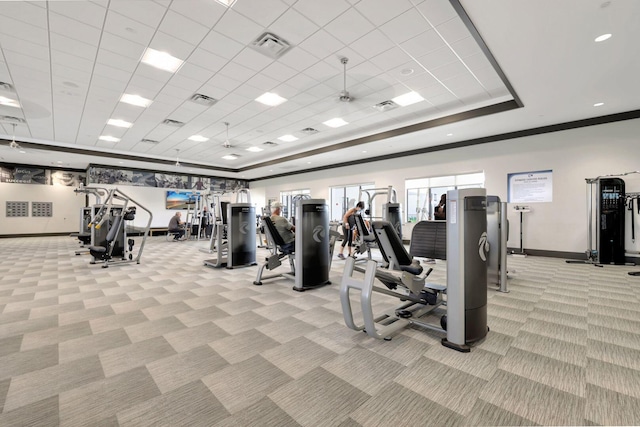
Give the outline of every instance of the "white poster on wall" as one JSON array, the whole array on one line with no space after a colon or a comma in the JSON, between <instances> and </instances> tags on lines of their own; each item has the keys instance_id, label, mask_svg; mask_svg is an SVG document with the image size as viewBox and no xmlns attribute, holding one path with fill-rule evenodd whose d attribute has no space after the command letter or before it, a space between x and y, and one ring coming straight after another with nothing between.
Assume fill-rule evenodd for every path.
<instances>
[{"instance_id":1,"label":"white poster on wall","mask_svg":"<svg viewBox=\"0 0 640 427\"><path fill-rule=\"evenodd\" d=\"M524 172L508 174L508 203L535 203L552 202L553 195L552 174L552 170L544 171Z\"/></svg>"}]
</instances>

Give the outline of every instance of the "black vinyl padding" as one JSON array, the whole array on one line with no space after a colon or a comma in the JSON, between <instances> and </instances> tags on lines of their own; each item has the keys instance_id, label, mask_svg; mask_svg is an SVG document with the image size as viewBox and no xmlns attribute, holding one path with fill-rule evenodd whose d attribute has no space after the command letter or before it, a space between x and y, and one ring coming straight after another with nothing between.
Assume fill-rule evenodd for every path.
<instances>
[{"instance_id":1,"label":"black vinyl padding","mask_svg":"<svg viewBox=\"0 0 640 427\"><path fill-rule=\"evenodd\" d=\"M437 259L446 260L446 221L419 221L413 228L410 246L410 252L413 256Z\"/></svg>"},{"instance_id":2,"label":"black vinyl padding","mask_svg":"<svg viewBox=\"0 0 640 427\"><path fill-rule=\"evenodd\" d=\"M371 224L378 240L378 246L382 248L383 246L378 237L378 233L384 233L389 241L395 262L397 263L400 270L408 272L411 274L418 275L423 271L423 269L418 260L414 260L412 256L407 252L394 227L388 221L373 221Z\"/></svg>"},{"instance_id":3,"label":"black vinyl padding","mask_svg":"<svg viewBox=\"0 0 640 427\"><path fill-rule=\"evenodd\" d=\"M285 243L269 216L263 216L262 219L275 243L281 250L284 254L290 254L294 251L286 251L282 250L285 244Z\"/></svg>"}]
</instances>

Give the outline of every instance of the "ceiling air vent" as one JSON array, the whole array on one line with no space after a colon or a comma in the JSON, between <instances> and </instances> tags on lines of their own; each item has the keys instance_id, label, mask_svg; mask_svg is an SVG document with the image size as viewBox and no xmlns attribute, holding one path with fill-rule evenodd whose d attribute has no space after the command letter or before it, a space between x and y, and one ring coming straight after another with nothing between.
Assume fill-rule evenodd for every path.
<instances>
[{"instance_id":1,"label":"ceiling air vent","mask_svg":"<svg viewBox=\"0 0 640 427\"><path fill-rule=\"evenodd\" d=\"M267 31L249 45L255 50L271 58L278 58L284 54L292 46L283 39Z\"/></svg>"},{"instance_id":2,"label":"ceiling air vent","mask_svg":"<svg viewBox=\"0 0 640 427\"><path fill-rule=\"evenodd\" d=\"M20 123L26 123L25 119L17 117L11 116L6 116L2 115L4 116L0 116L0 122L13 123L17 124Z\"/></svg>"},{"instance_id":3,"label":"ceiling air vent","mask_svg":"<svg viewBox=\"0 0 640 427\"><path fill-rule=\"evenodd\" d=\"M153 144L158 144L159 142L160 141L149 139L143 139L139 142Z\"/></svg>"},{"instance_id":4,"label":"ceiling air vent","mask_svg":"<svg viewBox=\"0 0 640 427\"><path fill-rule=\"evenodd\" d=\"M206 95L196 93L189 99L192 101L198 104L206 106L212 106L217 103L218 100L212 97L210 97Z\"/></svg>"},{"instance_id":5,"label":"ceiling air vent","mask_svg":"<svg viewBox=\"0 0 640 427\"><path fill-rule=\"evenodd\" d=\"M319 132L318 130L310 127L303 129L300 131L306 135L312 135Z\"/></svg>"},{"instance_id":6,"label":"ceiling air vent","mask_svg":"<svg viewBox=\"0 0 640 427\"><path fill-rule=\"evenodd\" d=\"M263 143L263 145L272 146L277 146L278 144L274 142L270 141L267 141Z\"/></svg>"},{"instance_id":7,"label":"ceiling air vent","mask_svg":"<svg viewBox=\"0 0 640 427\"><path fill-rule=\"evenodd\" d=\"M162 123L163 124L175 127L180 127L184 125L184 123L176 120L169 119L165 119Z\"/></svg>"},{"instance_id":8,"label":"ceiling air vent","mask_svg":"<svg viewBox=\"0 0 640 427\"><path fill-rule=\"evenodd\" d=\"M12 84L4 82L0 82L0 89L9 91L13 91L14 89Z\"/></svg>"},{"instance_id":9,"label":"ceiling air vent","mask_svg":"<svg viewBox=\"0 0 640 427\"><path fill-rule=\"evenodd\" d=\"M387 100L373 106L375 109L381 112L389 111L389 110L397 108L398 106L396 103L390 100Z\"/></svg>"}]
</instances>

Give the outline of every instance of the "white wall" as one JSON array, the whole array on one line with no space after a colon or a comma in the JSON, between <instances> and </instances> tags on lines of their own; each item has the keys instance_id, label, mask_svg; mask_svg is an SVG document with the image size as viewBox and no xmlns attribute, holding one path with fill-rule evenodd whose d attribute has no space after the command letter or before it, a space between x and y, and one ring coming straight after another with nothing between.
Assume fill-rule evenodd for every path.
<instances>
[{"instance_id":1,"label":"white wall","mask_svg":"<svg viewBox=\"0 0 640 427\"><path fill-rule=\"evenodd\" d=\"M79 232L80 210L84 205L85 197L73 193L74 187L55 185L0 183L0 235L33 234ZM31 217L31 203L29 203L29 217L6 217L6 201L47 202L53 202L53 217Z\"/></svg>"},{"instance_id":2,"label":"white wall","mask_svg":"<svg viewBox=\"0 0 640 427\"><path fill-rule=\"evenodd\" d=\"M278 196L280 191L309 188L313 198L330 198L329 187L372 182L378 187L394 186L398 193L399 200L405 207L404 179L484 171L486 192L507 201L507 173L546 170L553 170L553 202L531 204L532 212L524 215L524 248L554 251L583 252L587 249L587 203L585 178L640 170L640 119L627 121L539 135L456 149L297 175L251 182L251 194L264 194L265 198ZM509 205L509 218L511 228L509 247L519 247L519 217ZM640 192L640 177L626 177L627 192ZM640 228L636 226L639 238L632 244L628 230L627 250L639 250ZM254 199L260 206L265 200Z\"/></svg>"}]
</instances>

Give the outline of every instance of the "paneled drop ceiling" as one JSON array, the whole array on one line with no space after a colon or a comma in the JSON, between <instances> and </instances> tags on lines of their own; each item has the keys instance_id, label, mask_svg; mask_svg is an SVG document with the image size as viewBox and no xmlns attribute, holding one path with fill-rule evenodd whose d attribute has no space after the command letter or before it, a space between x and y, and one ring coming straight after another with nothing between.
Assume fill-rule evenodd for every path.
<instances>
[{"instance_id":1,"label":"paneled drop ceiling","mask_svg":"<svg viewBox=\"0 0 640 427\"><path fill-rule=\"evenodd\" d=\"M533 2L489 0L236 0L230 8L215 0L100 0L92 1L0 1L0 83L0 139L0 161L85 168L89 163L169 171L178 171L250 179L323 167L341 162L370 158L503 133L638 109L639 56L633 54L639 35L640 2L633 0L541 0ZM166 71L140 61L150 48L183 61L176 72ZM287 100L278 106L265 106L255 100L269 91ZM146 107L121 101L126 93L152 102ZM412 93L424 99L407 106L400 106L401 96ZM324 122L338 117L349 123L333 129ZM9 148L14 129L16 139L23 150ZM596 44L595 37L612 32L611 39ZM129 122L130 128L108 124L110 120ZM173 166L178 155L183 168Z\"/></svg>"}]
</instances>

